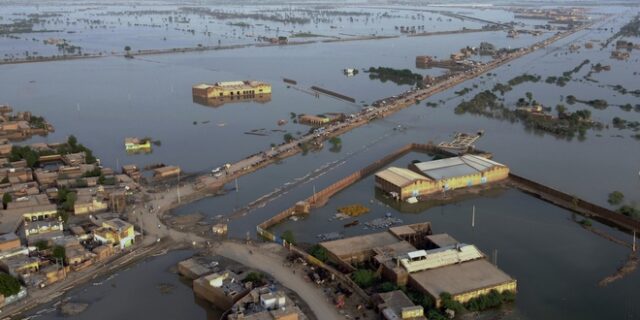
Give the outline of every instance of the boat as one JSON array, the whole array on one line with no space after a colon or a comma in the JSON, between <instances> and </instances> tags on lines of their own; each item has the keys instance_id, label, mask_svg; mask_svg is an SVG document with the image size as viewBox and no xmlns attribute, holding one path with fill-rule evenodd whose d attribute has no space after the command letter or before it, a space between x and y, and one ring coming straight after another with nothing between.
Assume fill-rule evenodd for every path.
<instances>
[{"instance_id":1,"label":"boat","mask_svg":"<svg viewBox=\"0 0 640 320\"><path fill-rule=\"evenodd\" d=\"M355 220L353 221L348 223L343 226L346 228L347 228L355 226L359 224L359 220Z\"/></svg>"}]
</instances>

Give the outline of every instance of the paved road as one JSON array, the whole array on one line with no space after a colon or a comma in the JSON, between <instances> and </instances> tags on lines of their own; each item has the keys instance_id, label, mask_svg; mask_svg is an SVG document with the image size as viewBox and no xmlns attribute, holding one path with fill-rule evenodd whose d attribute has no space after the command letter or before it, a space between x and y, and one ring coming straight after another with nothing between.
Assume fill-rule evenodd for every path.
<instances>
[{"instance_id":1,"label":"paved road","mask_svg":"<svg viewBox=\"0 0 640 320\"><path fill-rule=\"evenodd\" d=\"M311 309L318 320L325 320L344 319L344 316L340 315L337 310L324 294L321 289L316 288L314 284L303 279L301 274L296 275L292 274L290 268L283 268L283 258L269 250L265 250L264 247L258 247L229 242L223 242L220 246L216 248L216 253L252 268L257 269L269 274L286 287L296 292L306 303ZM249 248L253 253L249 254Z\"/></svg>"}]
</instances>

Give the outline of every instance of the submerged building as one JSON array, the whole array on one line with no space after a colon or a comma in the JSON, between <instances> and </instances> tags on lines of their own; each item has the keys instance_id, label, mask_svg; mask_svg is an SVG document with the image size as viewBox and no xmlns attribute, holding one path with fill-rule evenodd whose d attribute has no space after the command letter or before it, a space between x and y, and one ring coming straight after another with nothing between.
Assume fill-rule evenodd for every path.
<instances>
[{"instance_id":1,"label":"submerged building","mask_svg":"<svg viewBox=\"0 0 640 320\"><path fill-rule=\"evenodd\" d=\"M253 96L265 94L271 94L271 85L267 83L258 81L248 80L250 81L235 81L219 82L212 84L200 84L193 86L192 93L194 97L207 98L207 99L214 98L220 98L244 96Z\"/></svg>"},{"instance_id":2,"label":"submerged building","mask_svg":"<svg viewBox=\"0 0 640 320\"><path fill-rule=\"evenodd\" d=\"M424 162L412 163L408 169L390 167L375 174L375 186L399 200L406 200L410 198L425 196L439 192L484 184L499 181L507 178L509 174L509 168L502 164L479 156L467 154L463 156Z\"/></svg>"}]
</instances>

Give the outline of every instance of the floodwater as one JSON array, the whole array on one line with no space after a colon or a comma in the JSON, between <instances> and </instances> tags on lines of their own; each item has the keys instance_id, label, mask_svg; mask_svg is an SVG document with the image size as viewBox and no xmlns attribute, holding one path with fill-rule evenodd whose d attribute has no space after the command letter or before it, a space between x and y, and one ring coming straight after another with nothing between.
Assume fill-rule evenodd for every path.
<instances>
[{"instance_id":1,"label":"floodwater","mask_svg":"<svg viewBox=\"0 0 640 320\"><path fill-rule=\"evenodd\" d=\"M53 134L28 141L61 141L72 133L95 152L105 166L135 163L141 166L159 162L179 165L188 172L203 172L283 142L284 133L301 134L310 128L291 122L291 114L353 113L375 100L397 94L410 87L370 80L364 71L353 77L343 76L343 68L367 69L378 66L405 68L423 74L434 74L441 71L415 68L415 55L431 55L442 59L461 48L488 41L500 48L524 47L551 35L507 38L504 31L428 37L402 37L391 39L210 51L194 53L142 56L131 59L108 57L96 59L0 66L0 101L47 118L57 129ZM516 173L605 206L608 193L618 189L625 194L626 203L640 202L640 145L629 130L608 129L587 132L585 139L564 139L525 130L524 125L469 115L457 115L452 111L460 101L524 73L541 75L542 82L521 84L504 95L506 105L511 106L529 90L541 104L552 107L562 102L571 110L590 109L595 120L610 124L615 116L639 122L640 112L625 112L613 104L637 104L639 98L614 91L609 85L623 84L629 91L638 89L640 66L636 50L626 62L608 59L612 48L601 49L597 41L592 49L583 48L586 40L602 41L630 19L634 12L623 7L594 8L594 10L626 14L601 26L608 30L586 30L492 71L497 76L484 76L427 99L438 104L437 108L426 107L424 102L343 135L340 149L331 149L329 143L323 149L296 156L237 180L240 190L218 197L203 199L175 210L177 215L200 211L207 216L228 215L265 195L278 192L260 207L230 221L230 236L243 238L246 233L255 234L255 225L303 198L407 143L449 140L454 132L486 131L476 147L493 152L496 160L506 164ZM511 189L499 194L472 198L417 214L402 214L405 222L430 220L437 232L446 232L462 241L473 243L489 254L498 248L498 266L519 280L520 293L512 317L526 319L549 318L638 318L640 313L631 300L638 273L602 289L595 284L618 267L626 255L626 250L583 230L570 219L570 213ZM336 35L351 32L355 35L396 34L395 25L426 25L434 32L438 15L425 12L425 21L412 19L409 11L367 8L362 10L375 13L372 23L333 20L290 29L297 31ZM134 290L113 294L105 290L118 290L126 285L87 287L98 299L91 308L104 308L101 315L117 316L121 310L137 310L142 305L161 307L164 298L179 299L189 318L207 318L205 311L194 303L191 291L178 286L172 294L163 297L152 282L136 292L154 293L137 300L123 300ZM198 83L246 79L264 80L274 85L271 101L264 103L246 101L210 107L192 102L191 86ZM335 201L307 221L285 224L276 230L292 229L301 240L313 241L316 234L342 228L342 223L328 223L328 216L343 201L366 201L374 199L370 177L337 196ZM243 39L238 27L236 39L202 35L203 27L191 38L172 25L166 44L151 27L141 35L140 48L191 46L200 42L225 44L254 42L254 38ZM92 47L88 41L95 30L72 34L77 44L97 52L119 51L129 40L116 41L112 35L130 34L135 28L114 23L114 31ZM598 83L584 80L588 65L574 76L564 88L544 83L546 76L558 76L586 60L613 66L611 71L591 75ZM129 136L150 137L163 143L148 155L129 155L124 152L123 139ZM503 22L511 20L508 11L464 8L454 12ZM305 92L312 84L355 97L356 105L325 96L316 97ZM569 94L584 100L605 98L611 106L603 111L583 105L567 105L563 100ZM442 19L446 30L477 27L477 22ZM252 21L263 25L244 32L272 36L279 31L262 32L265 23L273 27L278 23ZM470 206L478 208L478 226L472 230L469 226ZM215 23L224 35L235 29L224 21ZM393 210L373 202L376 209L371 217ZM282 81L283 77L298 80L298 88L289 88ZM243 134L253 129L265 129L266 137ZM464 88L473 89L463 97L453 93ZM578 52L568 52L571 43L582 45ZM625 237L614 230L595 224L610 233ZM3 17L16 8L1 8ZM386 10L396 18L379 17ZM276 124L282 118L290 121L282 127ZM520 20L529 27L540 22ZM1 38L0 48L7 48L4 41L16 40ZM137 289L137 279L126 286ZM168 259L168 255L143 264ZM159 278L178 278L168 273ZM91 309L80 316L94 315ZM358 227L348 232L364 232ZM196 27L200 18L192 17Z\"/></svg>"},{"instance_id":2,"label":"floodwater","mask_svg":"<svg viewBox=\"0 0 640 320\"><path fill-rule=\"evenodd\" d=\"M480 195L469 195L448 204L417 211L415 205L396 210L394 201L375 193L373 176L369 176L333 197L325 207L315 210L307 217L297 221L287 221L273 228L274 234L280 234L286 230L292 230L296 241L315 243L319 233L342 232L346 237L367 233L384 231L367 229L365 223L376 218L382 218L389 212L392 217L402 219L404 224L431 221L434 233L447 233L463 243L475 244L492 260L495 255L499 268L518 280L518 294L516 303L510 309L505 319L634 319L640 317L640 308L628 294L633 291L640 279L640 273L636 272L621 280L601 289L597 284L601 279L615 272L629 254L628 249L583 229L574 219L572 213L514 189L489 190ZM366 205L372 211L359 217L343 220L332 219L339 207L356 203ZM429 161L431 157L420 153L411 153L392 163L393 166L405 167L413 160ZM594 222L595 228L606 231L630 243L630 236ZM342 226L358 218L360 225L348 228ZM475 226L471 225L473 205L476 211Z\"/></svg>"},{"instance_id":3,"label":"floodwater","mask_svg":"<svg viewBox=\"0 0 640 320\"><path fill-rule=\"evenodd\" d=\"M90 304L84 312L74 316L63 316L52 304L46 305L28 319L122 319L147 318L164 319L201 319L218 320L223 313L210 307L206 303L196 299L189 284L184 281L175 273L169 270L179 262L191 256L194 252L186 250L172 251L164 255L150 258L130 268L120 271L113 275L97 279L92 282L74 289L70 291L61 298L65 301Z\"/></svg>"}]
</instances>

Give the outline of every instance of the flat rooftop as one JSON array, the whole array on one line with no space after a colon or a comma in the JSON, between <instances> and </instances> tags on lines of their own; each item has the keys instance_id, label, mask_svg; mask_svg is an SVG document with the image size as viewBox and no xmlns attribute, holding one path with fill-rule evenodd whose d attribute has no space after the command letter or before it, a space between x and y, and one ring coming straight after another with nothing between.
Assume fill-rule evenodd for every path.
<instances>
[{"instance_id":1,"label":"flat rooftop","mask_svg":"<svg viewBox=\"0 0 640 320\"><path fill-rule=\"evenodd\" d=\"M320 244L335 255L339 257L343 257L351 255L355 253L371 250L374 248L379 247L388 246L402 241L389 232L385 231L382 232L359 236L352 237L344 239L322 242Z\"/></svg>"},{"instance_id":2,"label":"flat rooftop","mask_svg":"<svg viewBox=\"0 0 640 320\"><path fill-rule=\"evenodd\" d=\"M442 292L446 292L455 295L490 287L510 282L515 280L485 259L481 259L418 272L411 274L410 277L414 279L416 283L432 295L438 298Z\"/></svg>"},{"instance_id":3,"label":"flat rooftop","mask_svg":"<svg viewBox=\"0 0 640 320\"><path fill-rule=\"evenodd\" d=\"M440 248L454 245L458 243L456 239L445 233L441 233L443 234L438 234L428 235L426 238L435 245Z\"/></svg>"}]
</instances>

